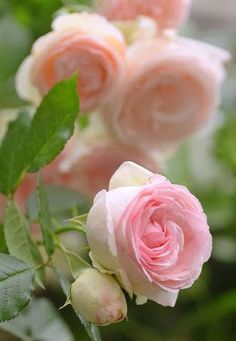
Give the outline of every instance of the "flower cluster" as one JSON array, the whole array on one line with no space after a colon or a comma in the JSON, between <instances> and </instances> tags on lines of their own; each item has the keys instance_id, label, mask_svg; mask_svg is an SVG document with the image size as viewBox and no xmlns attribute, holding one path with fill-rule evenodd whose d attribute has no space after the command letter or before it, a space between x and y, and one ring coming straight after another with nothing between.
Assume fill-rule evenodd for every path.
<instances>
[{"instance_id":1,"label":"flower cluster","mask_svg":"<svg viewBox=\"0 0 236 341\"><path fill-rule=\"evenodd\" d=\"M65 179L68 186L80 191L92 198L98 190L108 187L109 179L116 169L126 160L131 160L156 172L160 170L162 160L167 151L175 149L183 139L203 128L218 108L220 101L220 88L225 75L224 64L229 58L229 54L223 50L207 44L179 36L177 30L188 16L191 0L151 0L147 1L133 0L99 0L94 3L94 13L85 12L59 15L52 23L52 31L39 39L34 43L31 54L22 64L17 74L16 85L19 96L38 106L42 98L56 83L69 77L74 74L78 74L78 90L80 97L82 115L87 115L90 122L86 129L78 132L74 137L77 141L72 149L70 143L59 166L57 162L52 165L60 174L58 178Z\"/></svg>"},{"instance_id":2,"label":"flower cluster","mask_svg":"<svg viewBox=\"0 0 236 341\"><path fill-rule=\"evenodd\" d=\"M144 304L148 299L165 306L174 306L180 290L190 287L200 275L204 263L209 259L212 248L212 240L206 216L199 201L183 186L173 184L163 176L158 175L163 155L176 148L183 139L203 128L218 108L220 101L220 88L225 76L224 64L229 58L229 54L222 49L179 36L177 30L187 18L191 0L98 0L93 3L95 13L85 12L59 15L52 23L52 31L39 39L34 44L31 53L21 65L16 77L16 86L19 96L37 106L43 98L55 84L76 74L81 106L81 116L88 119L88 125L82 130L80 121L74 134L61 154L41 171L46 184L63 185L95 198L88 215L85 227L93 267L82 260L83 266L73 284L68 298L78 314L92 323L103 326L123 320L127 314L127 305L123 290L132 298L135 294L137 304ZM35 177L27 174L14 195L24 211L25 200L35 188ZM0 140L5 131L6 122L1 125Z\"/></svg>"}]
</instances>

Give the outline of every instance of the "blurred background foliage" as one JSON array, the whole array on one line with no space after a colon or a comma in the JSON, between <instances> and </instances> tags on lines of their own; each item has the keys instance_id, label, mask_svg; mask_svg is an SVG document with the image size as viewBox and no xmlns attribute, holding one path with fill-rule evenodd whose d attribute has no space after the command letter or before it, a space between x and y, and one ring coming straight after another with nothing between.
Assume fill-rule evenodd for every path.
<instances>
[{"instance_id":1,"label":"blurred background foliage","mask_svg":"<svg viewBox=\"0 0 236 341\"><path fill-rule=\"evenodd\" d=\"M230 50L233 57L231 62L228 66L228 77L223 90L223 99L220 113L216 115L205 130L188 140L182 146L168 162L165 173L171 180L188 186L200 200L207 214L214 238L214 246L213 257L205 267L203 273L199 280L192 288L181 293L175 309L162 307L150 302L144 306L138 307L134 304L130 304L129 317L129 322L102 329L103 340L141 341L146 340L150 341L165 340L175 341L200 340L236 340L236 98L235 94L236 82L236 62L234 58L236 54L236 5L235 0L195 0L190 21L183 31L185 35L209 42ZM87 5L89 1L63 0L0 0L0 110L7 107L12 108L22 104L14 91L14 79L15 73L21 62L29 52L32 44L37 38L50 30L50 24L55 12L65 5ZM88 340L77 319L68 307L60 312L69 326L76 340ZM64 301L53 287L42 294L48 296L58 308ZM54 328L51 337L45 338L41 335L37 340L68 340L59 335L60 328ZM0 336L1 341L13 340L11 336L6 333Z\"/></svg>"}]
</instances>

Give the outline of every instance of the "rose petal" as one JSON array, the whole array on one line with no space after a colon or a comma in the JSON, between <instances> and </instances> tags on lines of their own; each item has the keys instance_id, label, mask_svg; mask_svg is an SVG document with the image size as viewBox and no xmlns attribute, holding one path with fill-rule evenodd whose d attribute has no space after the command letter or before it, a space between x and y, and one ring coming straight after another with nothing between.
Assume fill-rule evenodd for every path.
<instances>
[{"instance_id":1,"label":"rose petal","mask_svg":"<svg viewBox=\"0 0 236 341\"><path fill-rule=\"evenodd\" d=\"M111 179L110 181L109 190L115 189L120 187L129 186L138 186L143 185L149 183L151 178L154 174L141 166L134 163L130 161L127 161L122 164L114 174Z\"/></svg>"},{"instance_id":2,"label":"rose petal","mask_svg":"<svg viewBox=\"0 0 236 341\"><path fill-rule=\"evenodd\" d=\"M15 84L17 93L21 98L27 101L29 101L37 105L39 104L40 100L40 95L36 87L32 85L31 78L31 70L33 61L33 57L29 55L23 62L17 72L15 80Z\"/></svg>"}]
</instances>

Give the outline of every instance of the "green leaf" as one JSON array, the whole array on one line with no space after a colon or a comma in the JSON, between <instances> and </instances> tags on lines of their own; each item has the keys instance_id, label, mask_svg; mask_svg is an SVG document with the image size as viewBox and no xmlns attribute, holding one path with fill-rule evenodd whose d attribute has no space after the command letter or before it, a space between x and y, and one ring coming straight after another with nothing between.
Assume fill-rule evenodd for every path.
<instances>
[{"instance_id":1,"label":"green leaf","mask_svg":"<svg viewBox=\"0 0 236 341\"><path fill-rule=\"evenodd\" d=\"M86 320L80 315L78 315L79 318L81 322L89 336L92 341L101 341L101 336L99 330L99 328L95 325L91 323Z\"/></svg>"},{"instance_id":2,"label":"green leaf","mask_svg":"<svg viewBox=\"0 0 236 341\"><path fill-rule=\"evenodd\" d=\"M42 182L42 178L38 176L37 187L38 198L39 216L39 220L42 230L43 241L45 246L45 248L49 257L52 255L55 249L54 241L51 232L52 227L52 223L50 214L49 210L49 206L46 193L44 186Z\"/></svg>"},{"instance_id":3,"label":"green leaf","mask_svg":"<svg viewBox=\"0 0 236 341\"><path fill-rule=\"evenodd\" d=\"M72 275L75 280L80 276L82 271L86 269L91 267L92 266L88 263L78 255L70 251L66 250L64 250L65 255L70 266L70 268Z\"/></svg>"},{"instance_id":4,"label":"green leaf","mask_svg":"<svg viewBox=\"0 0 236 341\"><path fill-rule=\"evenodd\" d=\"M58 267L54 266L53 265L53 269L59 282L61 288L64 294L67 298L67 300L70 296L70 286L69 282L64 274Z\"/></svg>"},{"instance_id":5,"label":"green leaf","mask_svg":"<svg viewBox=\"0 0 236 341\"><path fill-rule=\"evenodd\" d=\"M61 187L57 186L47 186L45 189L48 200L49 208L50 213L53 217L62 218L63 222L67 218L71 217L71 209L78 208L79 213L82 214L87 212L91 206L90 202L79 193L66 188ZM38 209L36 192L33 192L28 199L26 204L27 214L32 221L38 221L39 217L39 213Z\"/></svg>"},{"instance_id":6,"label":"green leaf","mask_svg":"<svg viewBox=\"0 0 236 341\"><path fill-rule=\"evenodd\" d=\"M20 114L17 119L9 124L9 127L4 139L3 140L0 149L0 191L4 194L8 194L15 190L24 173L26 167L25 160L25 151L23 147L30 128L30 117L26 114Z\"/></svg>"},{"instance_id":7,"label":"green leaf","mask_svg":"<svg viewBox=\"0 0 236 341\"><path fill-rule=\"evenodd\" d=\"M236 127L236 123L235 114L234 117L226 121L224 126L217 132L216 137L216 144L215 151L218 158L222 161L230 168L235 172L236 172L236 142L235 135Z\"/></svg>"},{"instance_id":8,"label":"green leaf","mask_svg":"<svg viewBox=\"0 0 236 341\"><path fill-rule=\"evenodd\" d=\"M30 153L31 155L27 171L36 172L51 161L61 152L67 141L70 138L74 131L74 123L79 113L79 102L77 92L77 77L71 77L73 78L57 84L43 99L34 117L29 135Z\"/></svg>"},{"instance_id":9,"label":"green leaf","mask_svg":"<svg viewBox=\"0 0 236 341\"><path fill-rule=\"evenodd\" d=\"M68 341L73 341L73 336L69 329L53 305L47 299L41 298L43 299L34 299L30 305L25 312L12 321L0 324L0 328L25 341Z\"/></svg>"},{"instance_id":10,"label":"green leaf","mask_svg":"<svg viewBox=\"0 0 236 341\"><path fill-rule=\"evenodd\" d=\"M0 254L0 316L0 321L6 321L12 319L18 315L29 303L31 299L31 295L33 288L33 282L35 270L27 264L11 256L3 254Z\"/></svg>"},{"instance_id":11,"label":"green leaf","mask_svg":"<svg viewBox=\"0 0 236 341\"><path fill-rule=\"evenodd\" d=\"M18 207L16 203L12 201L9 201L7 206L5 218L4 229L6 242L10 255L11 255L21 260L34 266L38 266L42 264L42 259L40 254L36 246L30 237L28 228L27 223L21 215Z\"/></svg>"},{"instance_id":12,"label":"green leaf","mask_svg":"<svg viewBox=\"0 0 236 341\"><path fill-rule=\"evenodd\" d=\"M89 115L87 114L82 114L84 115L80 115L79 120L79 126L81 131L88 127L89 125L90 120L89 119Z\"/></svg>"},{"instance_id":13,"label":"green leaf","mask_svg":"<svg viewBox=\"0 0 236 341\"><path fill-rule=\"evenodd\" d=\"M4 194L13 194L19 183L26 172L35 172L53 160L60 152L73 133L74 129L74 124L79 112L79 103L76 88L76 78L74 77L58 84L44 97L31 123L27 115L20 115L15 121L11 123L8 131L0 147L0 192Z\"/></svg>"}]
</instances>

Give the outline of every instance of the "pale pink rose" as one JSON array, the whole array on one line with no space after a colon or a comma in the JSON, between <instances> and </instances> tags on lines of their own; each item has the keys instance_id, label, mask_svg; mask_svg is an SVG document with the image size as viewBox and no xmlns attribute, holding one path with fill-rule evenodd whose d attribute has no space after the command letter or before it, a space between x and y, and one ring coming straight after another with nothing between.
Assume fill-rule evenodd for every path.
<instances>
[{"instance_id":1,"label":"pale pink rose","mask_svg":"<svg viewBox=\"0 0 236 341\"><path fill-rule=\"evenodd\" d=\"M165 306L174 306L178 295L179 290L190 287L199 276L204 262L209 259L212 248L212 239L204 212L198 200L183 186L172 184L164 177L153 173L131 162L126 162L117 170L111 179L109 191L102 190L96 197L93 205L88 215L87 226L87 236L91 251L91 257L95 266L102 271L115 274L122 285L131 294L138 295L138 303L144 303L146 298Z\"/></svg>"},{"instance_id":2,"label":"pale pink rose","mask_svg":"<svg viewBox=\"0 0 236 341\"><path fill-rule=\"evenodd\" d=\"M91 198L94 198L95 194L104 189L108 189L110 179L113 174L120 165L127 160L131 160L151 169L156 172L158 169L157 161L152 154L148 153L137 147L132 146L128 146L117 141L108 139L101 142L98 139L94 145L87 148L83 153L79 154L72 163L68 170L70 177L70 186L75 190L82 193Z\"/></svg>"},{"instance_id":3,"label":"pale pink rose","mask_svg":"<svg viewBox=\"0 0 236 341\"><path fill-rule=\"evenodd\" d=\"M185 20L188 15L190 5L193 0L128 0L97 0L97 11L111 20L130 20L134 19L138 16L142 15L152 17L157 21L158 25L161 29L168 28L174 28L179 27Z\"/></svg>"},{"instance_id":4,"label":"pale pink rose","mask_svg":"<svg viewBox=\"0 0 236 341\"><path fill-rule=\"evenodd\" d=\"M135 144L140 143L152 148L165 147L173 144L204 127L218 107L220 99L219 92L224 76L224 62L229 59L229 54L225 51L203 43L173 36L167 32L159 38L138 42L131 47L127 53L128 65L126 82L121 90L120 99L114 98L106 110L106 119L115 133L126 142Z\"/></svg>"},{"instance_id":5,"label":"pale pink rose","mask_svg":"<svg viewBox=\"0 0 236 341\"><path fill-rule=\"evenodd\" d=\"M120 32L110 23L104 18L95 14L81 13L58 16L54 21L52 25L53 31L42 37L34 44L31 54L23 63L18 72L16 79L16 86L19 96L24 99L38 103L41 97L45 95L57 82L68 78L78 72L78 89L80 96L82 111L90 111L101 105L111 94L115 90L117 85L122 78L125 63L124 58L125 46L123 38Z\"/></svg>"}]
</instances>

